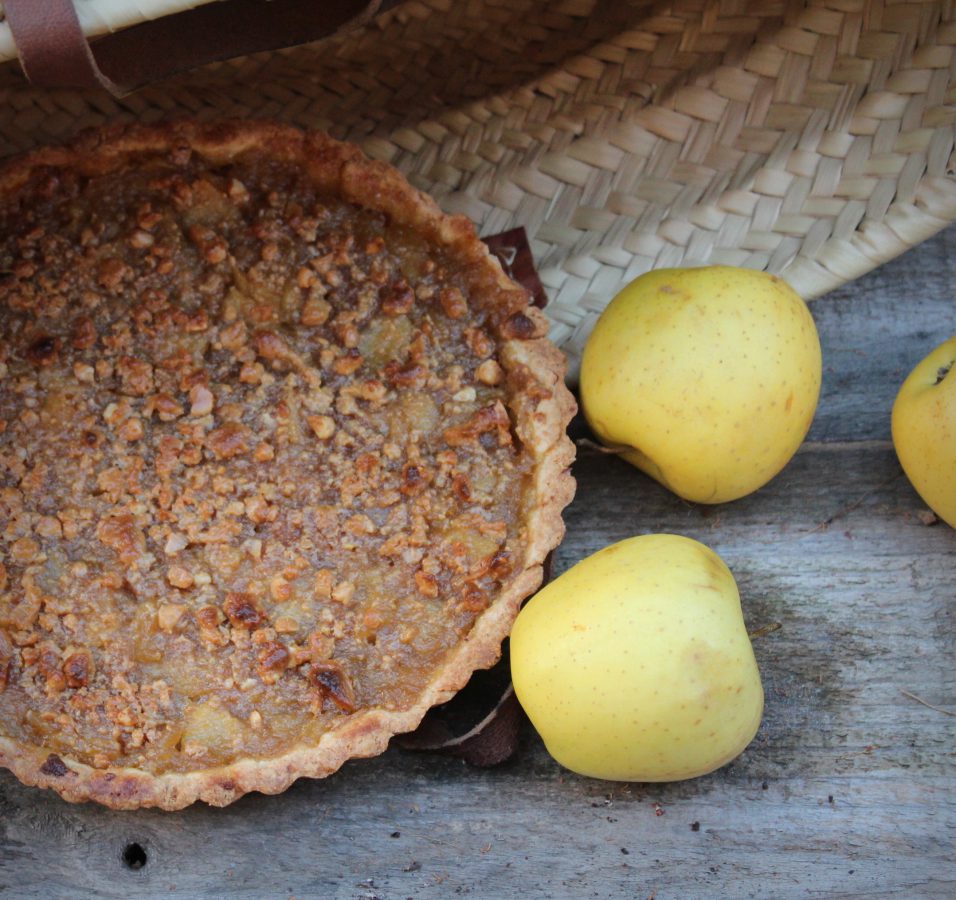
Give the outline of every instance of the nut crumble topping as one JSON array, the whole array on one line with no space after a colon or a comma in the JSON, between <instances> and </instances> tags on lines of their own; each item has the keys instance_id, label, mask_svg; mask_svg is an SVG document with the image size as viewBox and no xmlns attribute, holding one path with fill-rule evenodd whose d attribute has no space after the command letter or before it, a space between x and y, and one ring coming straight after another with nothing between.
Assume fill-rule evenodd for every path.
<instances>
[{"instance_id":1,"label":"nut crumble topping","mask_svg":"<svg viewBox=\"0 0 956 900\"><path fill-rule=\"evenodd\" d=\"M488 311L475 299L469 276L450 255L388 217L322 194L296 167L252 152L219 166L180 151L143 156L138 166L103 175L64 168L39 171L0 208L0 733L100 769L128 765L159 774L272 756L317 739L343 717L372 706L395 709L416 696L523 558L524 505L531 465L512 427L505 371L496 357L500 339L536 337L536 324L519 310Z\"/></svg>"}]
</instances>

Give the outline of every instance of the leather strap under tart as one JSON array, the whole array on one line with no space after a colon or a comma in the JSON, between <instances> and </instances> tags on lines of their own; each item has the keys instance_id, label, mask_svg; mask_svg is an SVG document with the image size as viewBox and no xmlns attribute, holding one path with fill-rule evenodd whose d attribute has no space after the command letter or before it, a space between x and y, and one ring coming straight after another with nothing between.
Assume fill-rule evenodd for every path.
<instances>
[{"instance_id":1,"label":"leather strap under tart","mask_svg":"<svg viewBox=\"0 0 956 900\"><path fill-rule=\"evenodd\" d=\"M38 87L103 88L119 98L143 86L200 66L258 52L271 51L319 40L343 28L359 26L378 13L397 5L401 0L235 0L208 3L186 11L145 22L99 38L91 46L82 31L73 0L4 0L4 10L26 77Z\"/></svg>"}]
</instances>

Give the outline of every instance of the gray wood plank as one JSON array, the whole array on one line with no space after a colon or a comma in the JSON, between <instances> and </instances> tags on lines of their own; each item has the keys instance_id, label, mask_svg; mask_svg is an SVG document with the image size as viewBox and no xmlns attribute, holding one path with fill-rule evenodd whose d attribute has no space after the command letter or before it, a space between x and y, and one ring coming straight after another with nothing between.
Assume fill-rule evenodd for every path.
<instances>
[{"instance_id":1,"label":"gray wood plank","mask_svg":"<svg viewBox=\"0 0 956 900\"><path fill-rule=\"evenodd\" d=\"M578 496L567 514L568 536L555 557L558 572L611 541L649 531L676 531L707 542L724 557L738 578L749 626L782 625L755 643L767 696L766 715L755 742L738 760L711 776L675 785L632 785L584 779L553 763L529 726L516 759L493 770L474 770L454 760L393 749L376 760L354 761L325 782L300 782L280 797L250 796L221 811L199 805L175 814L146 811L115 813L91 805L72 806L0 773L0 892L12 897L149 896L443 897L457 893L481 897L671 897L956 896L956 719L913 702L902 689L949 709L956 705L956 532L943 525L927 526L920 515L925 509L901 473L888 439L889 407L901 379L916 361L953 331L954 228L905 256L813 305L824 345L827 373L821 406L808 442L788 468L763 491L735 503L711 509L683 503L621 461L583 447L577 464ZM125 866L121 853L131 841L143 846L148 863L136 872Z\"/></svg>"}]
</instances>

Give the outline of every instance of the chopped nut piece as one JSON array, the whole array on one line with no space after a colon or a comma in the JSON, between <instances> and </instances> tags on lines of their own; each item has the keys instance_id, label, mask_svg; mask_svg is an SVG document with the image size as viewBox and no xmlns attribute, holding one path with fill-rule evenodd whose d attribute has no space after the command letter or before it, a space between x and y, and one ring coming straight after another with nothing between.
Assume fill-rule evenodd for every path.
<instances>
[{"instance_id":1,"label":"chopped nut piece","mask_svg":"<svg viewBox=\"0 0 956 900\"><path fill-rule=\"evenodd\" d=\"M262 645L257 656L258 668L258 673L263 682L267 684L275 683L279 675L290 663L290 654L288 648L279 641L269 641Z\"/></svg>"},{"instance_id":2,"label":"chopped nut piece","mask_svg":"<svg viewBox=\"0 0 956 900\"><path fill-rule=\"evenodd\" d=\"M341 581L331 590L331 599L336 602L344 605L348 605L354 597L355 591L355 584L350 581Z\"/></svg>"},{"instance_id":3,"label":"chopped nut piece","mask_svg":"<svg viewBox=\"0 0 956 900\"><path fill-rule=\"evenodd\" d=\"M415 295L405 279L390 284L381 294L381 309L385 315L393 317L409 313L414 305Z\"/></svg>"},{"instance_id":4,"label":"chopped nut piece","mask_svg":"<svg viewBox=\"0 0 956 900\"><path fill-rule=\"evenodd\" d=\"M328 600L331 596L331 592L334 584L334 573L329 569L322 569L317 572L315 577L314 588L316 598Z\"/></svg>"},{"instance_id":5,"label":"chopped nut piece","mask_svg":"<svg viewBox=\"0 0 956 900\"><path fill-rule=\"evenodd\" d=\"M275 620L274 627L277 633L282 634L293 634L299 631L300 626L297 620L288 616L282 616Z\"/></svg>"},{"instance_id":6,"label":"chopped nut piece","mask_svg":"<svg viewBox=\"0 0 956 900\"><path fill-rule=\"evenodd\" d=\"M200 384L192 387L189 393L189 398L191 406L189 414L193 417L200 417L205 416L212 412L214 404L214 397L211 391L205 386Z\"/></svg>"},{"instance_id":7,"label":"chopped nut piece","mask_svg":"<svg viewBox=\"0 0 956 900\"><path fill-rule=\"evenodd\" d=\"M509 446L512 442L510 427L510 420L504 407L500 401L496 401L494 404L484 407L476 412L470 419L460 425L445 429L444 434L445 441L452 447L459 447L478 440L481 436L486 434L493 435L499 447Z\"/></svg>"},{"instance_id":8,"label":"chopped nut piece","mask_svg":"<svg viewBox=\"0 0 956 900\"><path fill-rule=\"evenodd\" d=\"M270 443L266 442L262 442L256 447L253 455L256 460L260 462L265 462L273 460L275 456L274 449Z\"/></svg>"},{"instance_id":9,"label":"chopped nut piece","mask_svg":"<svg viewBox=\"0 0 956 900\"><path fill-rule=\"evenodd\" d=\"M151 247L155 242L154 236L147 231L141 229L137 229L130 235L129 242L130 246L136 249L145 249Z\"/></svg>"},{"instance_id":10,"label":"chopped nut piece","mask_svg":"<svg viewBox=\"0 0 956 900\"><path fill-rule=\"evenodd\" d=\"M205 443L218 459L229 459L247 452L249 448L249 441L251 437L251 432L245 425L235 422L229 422L218 428L212 430L206 436Z\"/></svg>"},{"instance_id":11,"label":"chopped nut piece","mask_svg":"<svg viewBox=\"0 0 956 900\"><path fill-rule=\"evenodd\" d=\"M20 565L26 565L34 561L40 551L40 546L33 538L22 537L13 542L10 548L10 555L14 562Z\"/></svg>"},{"instance_id":12,"label":"chopped nut piece","mask_svg":"<svg viewBox=\"0 0 956 900\"><path fill-rule=\"evenodd\" d=\"M363 365L363 358L356 348L351 348L343 355L338 357L332 364L332 369L336 374L344 376L353 374Z\"/></svg>"},{"instance_id":13,"label":"chopped nut piece","mask_svg":"<svg viewBox=\"0 0 956 900\"><path fill-rule=\"evenodd\" d=\"M181 566L171 566L167 572L167 581L174 587L185 590L191 588L195 583L195 579L192 573L187 569Z\"/></svg>"},{"instance_id":14,"label":"chopped nut piece","mask_svg":"<svg viewBox=\"0 0 956 900\"><path fill-rule=\"evenodd\" d=\"M168 633L173 631L180 621L186 610L185 606L181 604L162 604L157 611L157 624L161 630Z\"/></svg>"},{"instance_id":15,"label":"chopped nut piece","mask_svg":"<svg viewBox=\"0 0 956 900\"><path fill-rule=\"evenodd\" d=\"M286 579L281 576L274 577L270 584L270 592L272 599L278 602L285 602L292 598L293 594L293 590L291 585Z\"/></svg>"},{"instance_id":16,"label":"chopped nut piece","mask_svg":"<svg viewBox=\"0 0 956 900\"><path fill-rule=\"evenodd\" d=\"M155 411L161 421L166 422L172 421L179 417L183 414L184 410L183 406L176 401L172 396L166 393L161 393L153 396L147 404L147 412Z\"/></svg>"},{"instance_id":17,"label":"chopped nut piece","mask_svg":"<svg viewBox=\"0 0 956 900\"><path fill-rule=\"evenodd\" d=\"M456 403L472 403L476 398L476 390L472 387L467 387L458 391L452 398Z\"/></svg>"},{"instance_id":18,"label":"chopped nut piece","mask_svg":"<svg viewBox=\"0 0 956 900\"><path fill-rule=\"evenodd\" d=\"M496 360L492 359L488 359L479 365L475 371L475 376L478 381L488 386L495 386L501 383L503 376L503 370Z\"/></svg>"},{"instance_id":19,"label":"chopped nut piece","mask_svg":"<svg viewBox=\"0 0 956 900\"><path fill-rule=\"evenodd\" d=\"M434 575L427 574L426 572L420 570L415 573L415 581L419 591L423 595L429 598L436 598L439 593L438 582Z\"/></svg>"},{"instance_id":20,"label":"chopped nut piece","mask_svg":"<svg viewBox=\"0 0 956 900\"><path fill-rule=\"evenodd\" d=\"M223 605L223 610L233 626L248 629L253 629L264 622L264 616L251 594L240 592L228 592Z\"/></svg>"},{"instance_id":21,"label":"chopped nut piece","mask_svg":"<svg viewBox=\"0 0 956 900\"><path fill-rule=\"evenodd\" d=\"M81 361L73 363L73 372L78 381L88 384L93 384L95 381L95 370L93 366Z\"/></svg>"},{"instance_id":22,"label":"chopped nut piece","mask_svg":"<svg viewBox=\"0 0 956 900\"><path fill-rule=\"evenodd\" d=\"M119 436L128 442L134 442L142 439L145 433L144 427L141 419L137 417L131 417L121 424L119 431Z\"/></svg>"},{"instance_id":23,"label":"chopped nut piece","mask_svg":"<svg viewBox=\"0 0 956 900\"><path fill-rule=\"evenodd\" d=\"M164 552L168 555L173 556L188 546L189 541L183 534L173 533L168 537L164 547Z\"/></svg>"},{"instance_id":24,"label":"chopped nut piece","mask_svg":"<svg viewBox=\"0 0 956 900\"><path fill-rule=\"evenodd\" d=\"M329 318L331 311L331 306L326 300L319 298L313 298L306 301L302 308L300 316L300 320L303 325L307 327L315 327L323 325Z\"/></svg>"},{"instance_id":25,"label":"chopped nut piece","mask_svg":"<svg viewBox=\"0 0 956 900\"><path fill-rule=\"evenodd\" d=\"M439 295L439 301L446 315L453 319L459 319L465 316L468 311L468 307L467 302L461 290L455 287L449 287L442 290Z\"/></svg>"},{"instance_id":26,"label":"chopped nut piece","mask_svg":"<svg viewBox=\"0 0 956 900\"><path fill-rule=\"evenodd\" d=\"M315 663L311 665L308 675L309 683L318 690L323 700L329 699L341 710L345 712L353 712L355 708L355 696L351 683L341 666L337 662L330 661L323 663Z\"/></svg>"},{"instance_id":27,"label":"chopped nut piece","mask_svg":"<svg viewBox=\"0 0 956 900\"><path fill-rule=\"evenodd\" d=\"M327 440L334 435L336 428L335 422L332 417L323 415L317 416L308 416L306 420L316 437L322 440Z\"/></svg>"},{"instance_id":28,"label":"chopped nut piece","mask_svg":"<svg viewBox=\"0 0 956 900\"><path fill-rule=\"evenodd\" d=\"M67 686L75 689L85 687L91 682L94 673L92 657L88 650L80 650L69 654L63 664L63 673Z\"/></svg>"}]
</instances>

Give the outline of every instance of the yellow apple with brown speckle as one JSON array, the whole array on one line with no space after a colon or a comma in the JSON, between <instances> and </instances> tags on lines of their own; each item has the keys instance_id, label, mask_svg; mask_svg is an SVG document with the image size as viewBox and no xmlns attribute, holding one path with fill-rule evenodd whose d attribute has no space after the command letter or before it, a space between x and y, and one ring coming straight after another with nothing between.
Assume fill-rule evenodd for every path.
<instances>
[{"instance_id":1,"label":"yellow apple with brown speckle","mask_svg":"<svg viewBox=\"0 0 956 900\"><path fill-rule=\"evenodd\" d=\"M753 739L761 720L764 699L760 676L742 614L738 590L730 570L715 552L697 541L670 533L632 537L596 552L547 585L521 610L510 637L512 676L516 694L552 756L565 767L583 775L612 780L657 782L687 779L708 773L737 757Z\"/></svg>"},{"instance_id":2,"label":"yellow apple with brown speckle","mask_svg":"<svg viewBox=\"0 0 956 900\"><path fill-rule=\"evenodd\" d=\"M941 344L917 365L901 386L892 410L892 437L899 460L909 480L925 502L938 516L952 527L956 527L956 371L956 336Z\"/></svg>"},{"instance_id":3,"label":"yellow apple with brown speckle","mask_svg":"<svg viewBox=\"0 0 956 900\"><path fill-rule=\"evenodd\" d=\"M818 402L822 372L821 348L815 324L806 304L782 278L764 272L727 266L660 270L641 275L617 295L598 320L585 346L580 376L581 404L586 417L601 443L621 449L623 457L686 500L715 504L739 498L763 486L788 463L807 434Z\"/></svg>"}]
</instances>

